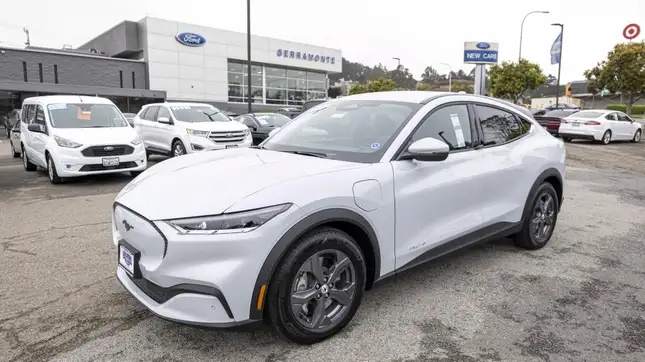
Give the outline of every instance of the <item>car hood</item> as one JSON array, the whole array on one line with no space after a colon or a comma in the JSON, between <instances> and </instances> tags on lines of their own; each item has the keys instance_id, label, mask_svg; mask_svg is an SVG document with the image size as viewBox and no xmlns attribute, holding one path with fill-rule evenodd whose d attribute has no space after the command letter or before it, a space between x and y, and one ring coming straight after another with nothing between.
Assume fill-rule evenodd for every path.
<instances>
[{"instance_id":1,"label":"car hood","mask_svg":"<svg viewBox=\"0 0 645 362\"><path fill-rule=\"evenodd\" d=\"M125 187L115 200L151 220L157 220L219 214L248 196L279 183L295 179L313 176L318 174L369 166L364 164L325 159L287 153L249 148L240 148L192 154L169 159L150 168ZM286 194L285 202L289 201Z\"/></svg>"},{"instance_id":2,"label":"car hood","mask_svg":"<svg viewBox=\"0 0 645 362\"><path fill-rule=\"evenodd\" d=\"M130 126L124 127L87 128L54 128L53 134L66 139L86 145L109 144L129 144L137 135L136 131Z\"/></svg>"},{"instance_id":3,"label":"car hood","mask_svg":"<svg viewBox=\"0 0 645 362\"><path fill-rule=\"evenodd\" d=\"M248 129L248 127L238 122L232 121L227 122L181 122L181 125L187 129L190 129L202 131L213 131L217 132L234 131L240 131Z\"/></svg>"}]
</instances>

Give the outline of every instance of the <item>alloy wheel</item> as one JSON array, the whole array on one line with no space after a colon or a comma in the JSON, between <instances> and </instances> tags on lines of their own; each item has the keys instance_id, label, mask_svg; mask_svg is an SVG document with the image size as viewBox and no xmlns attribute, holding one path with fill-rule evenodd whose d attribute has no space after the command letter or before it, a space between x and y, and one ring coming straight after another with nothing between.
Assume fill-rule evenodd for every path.
<instances>
[{"instance_id":1,"label":"alloy wheel","mask_svg":"<svg viewBox=\"0 0 645 362\"><path fill-rule=\"evenodd\" d=\"M639 142L641 138L641 131L637 131L634 137L634 142Z\"/></svg>"},{"instance_id":2,"label":"alloy wheel","mask_svg":"<svg viewBox=\"0 0 645 362\"><path fill-rule=\"evenodd\" d=\"M185 154L185 151L183 147L180 143L176 143L173 150L173 154L175 157L178 156Z\"/></svg>"},{"instance_id":3,"label":"alloy wheel","mask_svg":"<svg viewBox=\"0 0 645 362\"><path fill-rule=\"evenodd\" d=\"M546 241L550 234L552 228L555 222L555 201L551 194L547 193L542 193L537 199L534 205L532 216L531 229L531 233L534 239L538 243L542 243Z\"/></svg>"},{"instance_id":4,"label":"alloy wheel","mask_svg":"<svg viewBox=\"0 0 645 362\"><path fill-rule=\"evenodd\" d=\"M22 155L23 165L26 170L28 167L28 162L26 153L23 148Z\"/></svg>"},{"instance_id":5,"label":"alloy wheel","mask_svg":"<svg viewBox=\"0 0 645 362\"><path fill-rule=\"evenodd\" d=\"M49 157L48 160L47 168L48 172L49 179L53 181L54 180L54 176L53 163L51 157Z\"/></svg>"},{"instance_id":6,"label":"alloy wheel","mask_svg":"<svg viewBox=\"0 0 645 362\"><path fill-rule=\"evenodd\" d=\"M290 299L292 313L300 325L312 331L329 330L337 325L349 311L356 293L356 270L352 262L346 254L337 250L323 250L311 256L300 268L292 284L292 293Z\"/></svg>"},{"instance_id":7,"label":"alloy wheel","mask_svg":"<svg viewBox=\"0 0 645 362\"><path fill-rule=\"evenodd\" d=\"M611 136L610 132L607 131L603 136L603 140L602 138L604 144L608 144L610 142L610 138Z\"/></svg>"}]
</instances>

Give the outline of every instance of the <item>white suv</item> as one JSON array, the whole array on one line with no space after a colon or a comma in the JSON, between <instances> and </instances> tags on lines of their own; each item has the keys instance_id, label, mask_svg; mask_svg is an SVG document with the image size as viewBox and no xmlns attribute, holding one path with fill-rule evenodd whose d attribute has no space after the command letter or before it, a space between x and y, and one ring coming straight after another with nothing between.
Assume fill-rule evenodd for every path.
<instances>
[{"instance_id":1,"label":"white suv","mask_svg":"<svg viewBox=\"0 0 645 362\"><path fill-rule=\"evenodd\" d=\"M473 95L414 91L365 93L328 101L294 119L258 147L192 155L171 159L149 169L119 192L113 207L113 242L118 248L117 278L128 291L155 314L179 322L218 327L224 327L264 319L285 336L298 343L313 343L331 336L350 322L361 302L363 291L378 281L457 249L509 235L519 247L536 250L545 246L553 234L562 202L565 173L565 146L517 106L491 98ZM181 192L168 192L171 185L181 185Z\"/></svg>"},{"instance_id":2,"label":"white suv","mask_svg":"<svg viewBox=\"0 0 645 362\"><path fill-rule=\"evenodd\" d=\"M209 104L189 103L174 103L167 103L147 104L135 117L133 123L144 143L148 154L159 154L174 157L189 153L230 148L247 147L251 146L252 140L248 127L233 121L223 112Z\"/></svg>"},{"instance_id":3,"label":"white suv","mask_svg":"<svg viewBox=\"0 0 645 362\"><path fill-rule=\"evenodd\" d=\"M108 99L96 97L76 96L45 96L29 98L23 102L20 130L20 149L25 170L34 171L38 166L47 169L50 181L54 184L61 183L64 178L97 174L129 172L135 177L148 166L142 142L135 131L130 126L118 108Z\"/></svg>"}]
</instances>

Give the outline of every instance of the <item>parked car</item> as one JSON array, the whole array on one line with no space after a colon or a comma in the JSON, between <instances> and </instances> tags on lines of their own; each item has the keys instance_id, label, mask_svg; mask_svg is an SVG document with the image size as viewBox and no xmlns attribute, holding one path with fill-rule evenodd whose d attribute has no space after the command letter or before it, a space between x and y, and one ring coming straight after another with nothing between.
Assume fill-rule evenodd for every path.
<instances>
[{"instance_id":1,"label":"parked car","mask_svg":"<svg viewBox=\"0 0 645 362\"><path fill-rule=\"evenodd\" d=\"M173 321L212 327L225 327L266 319L276 331L296 343L309 344L324 340L346 327L360 306L364 291L380 280L468 245L510 235L519 247L532 250L544 247L553 233L562 201L565 172L565 146L531 118L508 104L486 97L452 93L400 91L359 94L331 100L322 111L302 113L259 147L227 150L188 158L178 157L152 167L117 196L113 208L113 241L118 253L117 278L131 295L155 314ZM168 192L177 185L182 192Z\"/></svg>"},{"instance_id":2,"label":"parked car","mask_svg":"<svg viewBox=\"0 0 645 362\"><path fill-rule=\"evenodd\" d=\"M11 111L4 117L4 125L6 133L7 138L10 138L10 132L18 121L20 121L20 114L21 110L19 109L15 109Z\"/></svg>"},{"instance_id":3,"label":"parked car","mask_svg":"<svg viewBox=\"0 0 645 362\"><path fill-rule=\"evenodd\" d=\"M290 118L294 118L300 114L302 111L298 108L292 107L288 107L290 108L281 108L274 111L276 113L281 114Z\"/></svg>"},{"instance_id":4,"label":"parked car","mask_svg":"<svg viewBox=\"0 0 645 362\"><path fill-rule=\"evenodd\" d=\"M225 114L230 118L235 118L235 117L239 116L239 113L231 111L224 111Z\"/></svg>"},{"instance_id":5,"label":"parked car","mask_svg":"<svg viewBox=\"0 0 645 362\"><path fill-rule=\"evenodd\" d=\"M253 145L258 145L268 137L270 132L275 129L283 126L292 120L285 115L274 113L265 112L263 113L258 113L244 114L237 117L236 120L248 127L251 132L253 140Z\"/></svg>"},{"instance_id":6,"label":"parked car","mask_svg":"<svg viewBox=\"0 0 645 362\"><path fill-rule=\"evenodd\" d=\"M530 111L534 117L537 116L542 116L549 110L547 110L543 108L531 108Z\"/></svg>"},{"instance_id":7,"label":"parked car","mask_svg":"<svg viewBox=\"0 0 645 362\"><path fill-rule=\"evenodd\" d=\"M640 142L642 134L642 127L641 123L637 122L622 112L609 110L583 110L564 118L561 123L559 131L560 135L565 142L570 142L574 139L585 139L599 141L603 144L607 145L612 141L625 141Z\"/></svg>"},{"instance_id":8,"label":"parked car","mask_svg":"<svg viewBox=\"0 0 645 362\"><path fill-rule=\"evenodd\" d=\"M575 104L559 103L556 105L550 105L544 108L549 111L551 110L562 109L571 109L578 110L581 108Z\"/></svg>"},{"instance_id":9,"label":"parked car","mask_svg":"<svg viewBox=\"0 0 645 362\"><path fill-rule=\"evenodd\" d=\"M232 120L220 110L209 104L169 102L171 103L157 103L145 105L134 119L134 125L144 143L148 154L158 154L173 157L196 152L251 146L252 138L248 128Z\"/></svg>"},{"instance_id":10,"label":"parked car","mask_svg":"<svg viewBox=\"0 0 645 362\"><path fill-rule=\"evenodd\" d=\"M133 126L134 128L133 121L135 116L136 118L136 113L123 113L124 116L132 128Z\"/></svg>"},{"instance_id":11,"label":"parked car","mask_svg":"<svg viewBox=\"0 0 645 362\"><path fill-rule=\"evenodd\" d=\"M545 112L543 115L538 116L534 114L534 119L548 131L554 136L558 136L560 126L562 119L575 113L579 111L571 108L566 110L554 110Z\"/></svg>"},{"instance_id":12,"label":"parked car","mask_svg":"<svg viewBox=\"0 0 645 362\"><path fill-rule=\"evenodd\" d=\"M13 158L17 158L21 157L20 136L20 122L16 122L10 132L10 147Z\"/></svg>"},{"instance_id":13,"label":"parked car","mask_svg":"<svg viewBox=\"0 0 645 362\"><path fill-rule=\"evenodd\" d=\"M327 101L326 99L318 99L314 100L310 100L305 102L301 108L301 112L303 112L303 113L309 109L310 109L318 105Z\"/></svg>"},{"instance_id":14,"label":"parked car","mask_svg":"<svg viewBox=\"0 0 645 362\"><path fill-rule=\"evenodd\" d=\"M134 177L147 168L145 152L141 139L129 125L117 107L108 99L97 97L75 96L45 96L25 99L22 109L20 136L20 148L25 171L34 171L39 167L46 168L51 183L60 184L64 178L107 173L128 172Z\"/></svg>"}]
</instances>

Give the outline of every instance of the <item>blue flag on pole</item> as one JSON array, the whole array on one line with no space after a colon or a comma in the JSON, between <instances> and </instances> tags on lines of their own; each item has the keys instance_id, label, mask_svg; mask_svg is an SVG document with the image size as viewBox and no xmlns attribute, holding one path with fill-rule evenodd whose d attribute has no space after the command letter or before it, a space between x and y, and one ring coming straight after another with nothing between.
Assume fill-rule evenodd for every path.
<instances>
[{"instance_id":1,"label":"blue flag on pole","mask_svg":"<svg viewBox=\"0 0 645 362\"><path fill-rule=\"evenodd\" d=\"M562 31L555 40L553 44L552 45L550 53L551 53L551 64L558 64L560 63L561 55L561 47Z\"/></svg>"}]
</instances>

